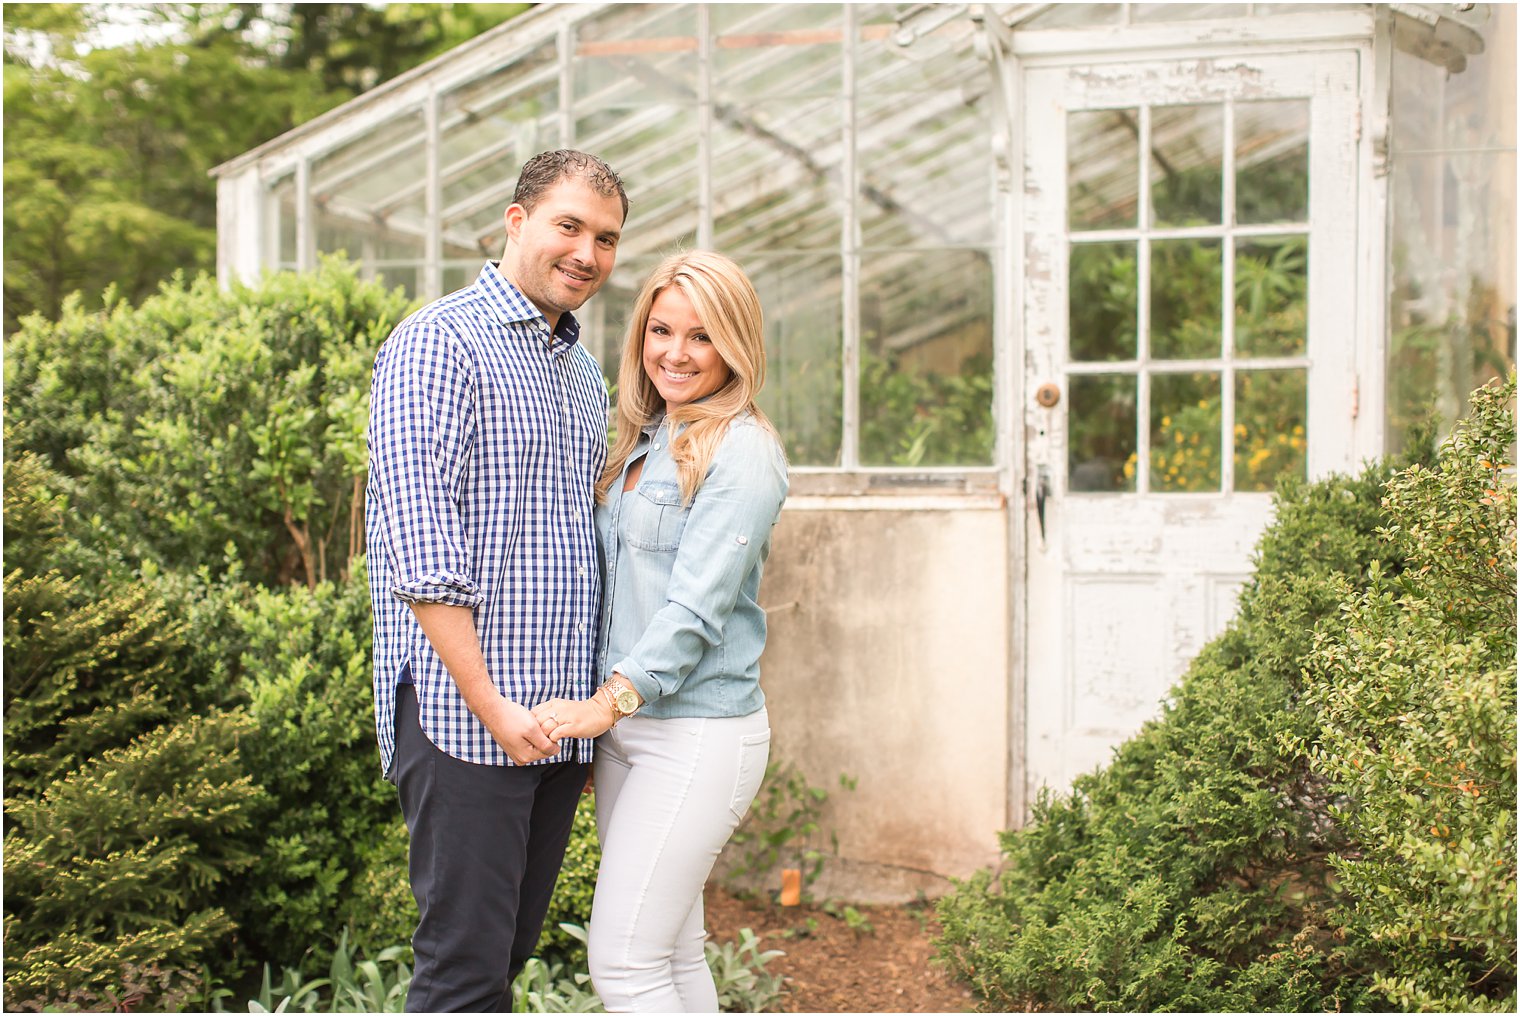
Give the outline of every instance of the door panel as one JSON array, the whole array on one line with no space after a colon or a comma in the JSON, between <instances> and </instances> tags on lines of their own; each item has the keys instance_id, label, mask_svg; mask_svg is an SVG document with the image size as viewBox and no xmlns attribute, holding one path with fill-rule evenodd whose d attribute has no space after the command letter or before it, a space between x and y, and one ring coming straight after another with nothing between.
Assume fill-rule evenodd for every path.
<instances>
[{"instance_id":1,"label":"door panel","mask_svg":"<svg viewBox=\"0 0 1520 1016\"><path fill-rule=\"evenodd\" d=\"M1314 476L1351 467L1355 379L1357 53L1342 52L1033 69L1026 73L1025 308L1026 363L1025 424L1033 490L1028 523L1027 772L1030 787L1066 787L1075 775L1105 763L1112 748L1158 713L1162 699L1199 649L1228 623L1257 538L1270 517L1270 490L1278 475ZM1034 397L1039 385L1057 386L1056 404Z\"/></svg>"}]
</instances>

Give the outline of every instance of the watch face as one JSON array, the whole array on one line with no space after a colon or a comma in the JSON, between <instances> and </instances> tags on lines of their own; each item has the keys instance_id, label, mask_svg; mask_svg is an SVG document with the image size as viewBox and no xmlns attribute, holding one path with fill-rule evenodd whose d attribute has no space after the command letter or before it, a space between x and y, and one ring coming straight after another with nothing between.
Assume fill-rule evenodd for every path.
<instances>
[{"instance_id":1,"label":"watch face","mask_svg":"<svg viewBox=\"0 0 1520 1016\"><path fill-rule=\"evenodd\" d=\"M632 714L638 707L638 701L636 695L630 688L620 688L615 694L615 700L618 710L625 714Z\"/></svg>"}]
</instances>

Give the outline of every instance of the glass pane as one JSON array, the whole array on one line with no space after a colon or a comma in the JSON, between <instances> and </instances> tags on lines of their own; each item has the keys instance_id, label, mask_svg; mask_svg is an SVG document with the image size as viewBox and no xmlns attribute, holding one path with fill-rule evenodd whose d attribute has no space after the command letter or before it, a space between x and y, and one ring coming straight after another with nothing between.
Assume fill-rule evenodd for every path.
<instances>
[{"instance_id":1,"label":"glass pane","mask_svg":"<svg viewBox=\"0 0 1520 1016\"><path fill-rule=\"evenodd\" d=\"M1150 406L1150 487L1153 491L1174 492L1219 491L1221 482L1220 433L1221 413L1221 390L1219 373L1156 374L1152 376Z\"/></svg>"},{"instance_id":2,"label":"glass pane","mask_svg":"<svg viewBox=\"0 0 1520 1016\"><path fill-rule=\"evenodd\" d=\"M1472 14L1488 18L1482 25L1483 52L1468 54L1461 68L1452 72L1396 47L1392 67L1393 158L1391 176L1393 284L1391 288L1387 408L1388 445L1402 448L1411 428L1434 406L1447 428L1467 413L1467 393L1494 376L1503 376L1514 364L1516 336L1516 5L1482 5Z\"/></svg>"},{"instance_id":3,"label":"glass pane","mask_svg":"<svg viewBox=\"0 0 1520 1016\"><path fill-rule=\"evenodd\" d=\"M440 174L445 257L498 256L504 244L503 211L510 204L520 166L537 152L560 147L558 53L552 41L530 54L440 96ZM425 173L411 182L408 191L420 196L425 185Z\"/></svg>"},{"instance_id":4,"label":"glass pane","mask_svg":"<svg viewBox=\"0 0 1520 1016\"><path fill-rule=\"evenodd\" d=\"M1234 482L1237 491L1270 491L1279 477L1285 473L1301 478L1306 475L1306 426L1307 400L1306 371L1301 369L1239 372L1235 377Z\"/></svg>"},{"instance_id":5,"label":"glass pane","mask_svg":"<svg viewBox=\"0 0 1520 1016\"><path fill-rule=\"evenodd\" d=\"M312 162L311 175L316 249L320 252L346 251L350 257L368 262L381 257L422 257L426 232L425 196L418 182L427 176L422 114L417 111L398 116Z\"/></svg>"},{"instance_id":6,"label":"glass pane","mask_svg":"<svg viewBox=\"0 0 1520 1016\"><path fill-rule=\"evenodd\" d=\"M842 6L835 4L715 4L710 7L711 24L716 35L713 57L715 87L720 97L744 101L788 95L829 96L836 100L841 91L842 49Z\"/></svg>"},{"instance_id":7,"label":"glass pane","mask_svg":"<svg viewBox=\"0 0 1520 1016\"><path fill-rule=\"evenodd\" d=\"M1071 112L1067 119L1068 165L1067 173L1069 225L1072 230L1082 230L1132 227L1136 225L1139 193L1138 158L1138 117L1134 109Z\"/></svg>"},{"instance_id":8,"label":"glass pane","mask_svg":"<svg viewBox=\"0 0 1520 1016\"><path fill-rule=\"evenodd\" d=\"M1221 289L1222 285L1222 256L1219 240L1156 240L1151 246L1150 285L1150 349L1152 358L1163 359L1211 358L1221 355L1222 339Z\"/></svg>"},{"instance_id":9,"label":"glass pane","mask_svg":"<svg viewBox=\"0 0 1520 1016\"><path fill-rule=\"evenodd\" d=\"M843 393L842 374L842 268L837 256L752 256L739 259L757 288L764 311L769 377L757 401L780 431L792 465L838 465L840 461Z\"/></svg>"},{"instance_id":10,"label":"glass pane","mask_svg":"<svg viewBox=\"0 0 1520 1016\"><path fill-rule=\"evenodd\" d=\"M986 100L968 103L960 90L907 96L892 93L862 94L858 102L858 162L862 179L858 203L863 241L868 246L936 246L948 243L985 244L993 242L996 232L991 159L986 155L990 105Z\"/></svg>"},{"instance_id":11,"label":"glass pane","mask_svg":"<svg viewBox=\"0 0 1520 1016\"><path fill-rule=\"evenodd\" d=\"M482 262L464 262L462 263L444 263L442 271L442 293L447 294L452 293L473 284L482 266ZM581 314L577 313L578 319Z\"/></svg>"},{"instance_id":12,"label":"glass pane","mask_svg":"<svg viewBox=\"0 0 1520 1016\"><path fill-rule=\"evenodd\" d=\"M1151 4L1131 4L1132 20L1137 23L1246 17L1248 13L1248 4L1206 4L1155 3Z\"/></svg>"},{"instance_id":13,"label":"glass pane","mask_svg":"<svg viewBox=\"0 0 1520 1016\"><path fill-rule=\"evenodd\" d=\"M699 211L695 197L699 189L698 120L694 107L656 104L645 107L605 108L586 113L576 120L577 145L605 159L623 179L631 203L619 250L619 258L669 251L695 245Z\"/></svg>"},{"instance_id":14,"label":"glass pane","mask_svg":"<svg viewBox=\"0 0 1520 1016\"><path fill-rule=\"evenodd\" d=\"M1069 359L1080 362L1129 360L1137 357L1138 276L1134 241L1096 244L1072 244L1070 251L1069 320Z\"/></svg>"},{"instance_id":15,"label":"glass pane","mask_svg":"<svg viewBox=\"0 0 1520 1016\"><path fill-rule=\"evenodd\" d=\"M625 257L620 254L612 274L596 295L574 314L582 326L581 343L598 359L615 400L617 379L628 318L639 290L661 259L658 255Z\"/></svg>"},{"instance_id":16,"label":"glass pane","mask_svg":"<svg viewBox=\"0 0 1520 1016\"><path fill-rule=\"evenodd\" d=\"M1238 103L1235 108L1236 146L1236 221L1243 224L1289 222L1306 222L1308 217L1308 166L1309 104L1307 100Z\"/></svg>"},{"instance_id":17,"label":"glass pane","mask_svg":"<svg viewBox=\"0 0 1520 1016\"><path fill-rule=\"evenodd\" d=\"M274 188L269 200L273 206L273 213L277 220L277 255L279 267L293 268L298 264L297 193L294 175L281 180Z\"/></svg>"},{"instance_id":18,"label":"glass pane","mask_svg":"<svg viewBox=\"0 0 1520 1016\"><path fill-rule=\"evenodd\" d=\"M1046 10L1019 24L1020 29L1043 28L1085 27L1121 24L1123 5L1118 3L1059 3L1046 5Z\"/></svg>"},{"instance_id":19,"label":"glass pane","mask_svg":"<svg viewBox=\"0 0 1520 1016\"><path fill-rule=\"evenodd\" d=\"M621 105L683 102L695 103L699 68L696 7L690 4L614 4L577 26L575 57L572 66L577 104Z\"/></svg>"},{"instance_id":20,"label":"glass pane","mask_svg":"<svg viewBox=\"0 0 1520 1016\"><path fill-rule=\"evenodd\" d=\"M402 288L409 299L416 301L420 293L420 266L413 264L407 265L377 265L374 270L377 278L387 289Z\"/></svg>"},{"instance_id":21,"label":"glass pane","mask_svg":"<svg viewBox=\"0 0 1520 1016\"><path fill-rule=\"evenodd\" d=\"M861 460L864 465L934 466L991 464L993 452L993 275L991 257L979 252L949 250L927 254L920 252L867 255L863 258L861 305Z\"/></svg>"},{"instance_id":22,"label":"glass pane","mask_svg":"<svg viewBox=\"0 0 1520 1016\"><path fill-rule=\"evenodd\" d=\"M1307 310L1307 262L1308 238L1303 236L1238 239L1235 260L1235 351L1241 356L1285 356L1302 354L1306 348Z\"/></svg>"},{"instance_id":23,"label":"glass pane","mask_svg":"<svg viewBox=\"0 0 1520 1016\"><path fill-rule=\"evenodd\" d=\"M1151 114L1151 194L1154 225L1166 227L1217 224L1221 222L1223 170L1223 106L1216 104L1155 107Z\"/></svg>"},{"instance_id":24,"label":"glass pane","mask_svg":"<svg viewBox=\"0 0 1520 1016\"><path fill-rule=\"evenodd\" d=\"M837 99L756 103L721 114L713 133L714 244L729 253L742 249L837 250L840 239L842 198L838 190L841 127Z\"/></svg>"},{"instance_id":25,"label":"glass pane","mask_svg":"<svg viewBox=\"0 0 1520 1016\"><path fill-rule=\"evenodd\" d=\"M974 88L979 59L973 49L978 32L970 19L963 16L940 18L927 11L923 22L903 13L904 22L914 39L907 45L897 43L900 7L894 4L856 5L854 13L858 26L857 51L855 55L857 95L863 98L878 96L886 92L941 92Z\"/></svg>"},{"instance_id":26,"label":"glass pane","mask_svg":"<svg viewBox=\"0 0 1520 1016\"><path fill-rule=\"evenodd\" d=\"M1129 374L1079 375L1069 377L1068 424L1069 488L1073 491L1134 491L1135 487L1137 416L1137 378Z\"/></svg>"}]
</instances>

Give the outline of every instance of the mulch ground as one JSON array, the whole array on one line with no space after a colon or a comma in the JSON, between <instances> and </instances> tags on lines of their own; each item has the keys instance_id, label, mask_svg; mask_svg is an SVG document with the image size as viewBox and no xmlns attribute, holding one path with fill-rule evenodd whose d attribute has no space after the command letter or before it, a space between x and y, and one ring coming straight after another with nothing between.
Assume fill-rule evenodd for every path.
<instances>
[{"instance_id":1,"label":"mulch ground","mask_svg":"<svg viewBox=\"0 0 1520 1016\"><path fill-rule=\"evenodd\" d=\"M933 938L940 930L930 904L858 906L855 927L842 915L811 904L784 908L767 899L742 898L719 886L709 885L705 898L708 933L720 943L736 940L740 929L748 927L760 937L762 948L785 952L766 967L784 976L787 990L782 1002L783 1011L794 1013L892 1012L956 1013L976 1011L976 1000L969 988L951 976L934 957Z\"/></svg>"}]
</instances>

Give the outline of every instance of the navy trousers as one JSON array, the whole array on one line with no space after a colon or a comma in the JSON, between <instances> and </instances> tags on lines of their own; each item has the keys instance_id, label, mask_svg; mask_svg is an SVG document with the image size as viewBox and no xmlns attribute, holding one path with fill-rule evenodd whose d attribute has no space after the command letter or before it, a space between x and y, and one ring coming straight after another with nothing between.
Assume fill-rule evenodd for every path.
<instances>
[{"instance_id":1,"label":"navy trousers","mask_svg":"<svg viewBox=\"0 0 1520 1016\"><path fill-rule=\"evenodd\" d=\"M419 727L416 694L408 684L397 687L395 779L410 839L409 868L411 887L419 909L419 924L413 939L415 967L405 1006L409 1012L512 1011L511 983L536 948L590 766L582 763L555 763L526 767L481 765L458 760L435 747Z\"/></svg>"}]
</instances>

